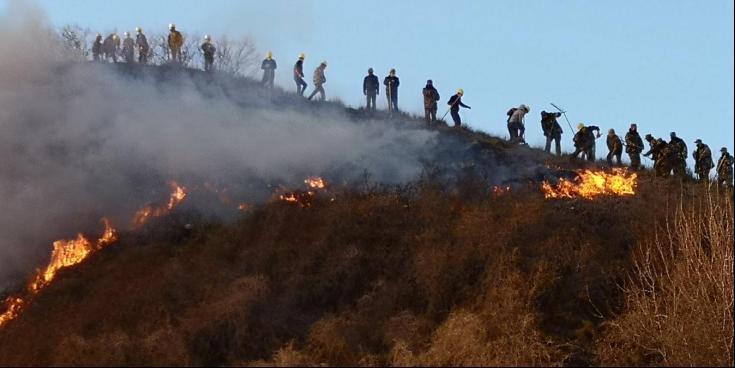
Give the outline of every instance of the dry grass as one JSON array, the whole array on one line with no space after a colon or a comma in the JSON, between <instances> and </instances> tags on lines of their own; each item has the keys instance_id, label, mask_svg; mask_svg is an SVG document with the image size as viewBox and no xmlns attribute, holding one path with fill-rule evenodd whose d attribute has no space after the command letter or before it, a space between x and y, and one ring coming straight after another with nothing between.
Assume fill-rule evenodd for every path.
<instances>
[{"instance_id":1,"label":"dry grass","mask_svg":"<svg viewBox=\"0 0 735 368\"><path fill-rule=\"evenodd\" d=\"M710 194L695 205L679 205L653 240L643 242L636 250L634 258L634 269L627 284L624 288L626 305L625 313L608 325L608 333L599 345L600 361L604 364L624 365L699 366L733 366L733 204L730 195L720 196L716 191Z\"/></svg>"}]
</instances>

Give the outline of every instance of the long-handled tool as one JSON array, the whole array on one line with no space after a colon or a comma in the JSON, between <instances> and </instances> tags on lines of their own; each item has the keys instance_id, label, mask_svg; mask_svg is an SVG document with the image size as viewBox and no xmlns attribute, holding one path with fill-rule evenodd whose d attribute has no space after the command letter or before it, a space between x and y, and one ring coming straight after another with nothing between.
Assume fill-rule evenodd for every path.
<instances>
[{"instance_id":1,"label":"long-handled tool","mask_svg":"<svg viewBox=\"0 0 735 368\"><path fill-rule=\"evenodd\" d=\"M560 112L561 112L564 117L570 128L570 132L574 132L574 130L567 116L566 115L566 111L565 111L555 104L553 103L549 103Z\"/></svg>"}]
</instances>

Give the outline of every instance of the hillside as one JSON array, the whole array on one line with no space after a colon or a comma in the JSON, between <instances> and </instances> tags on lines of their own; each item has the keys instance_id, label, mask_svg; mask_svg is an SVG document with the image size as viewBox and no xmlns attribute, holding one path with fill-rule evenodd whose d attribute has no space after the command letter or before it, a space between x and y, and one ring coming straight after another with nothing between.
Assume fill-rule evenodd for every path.
<instances>
[{"instance_id":1,"label":"hillside","mask_svg":"<svg viewBox=\"0 0 735 368\"><path fill-rule=\"evenodd\" d=\"M466 129L424 128L422 120L406 115L389 119L382 114L371 116L336 102L311 104L287 92L264 90L252 81L170 67L133 68L76 64L68 66L73 76L83 68L100 68L122 80L145 83L147 89L194 91L213 100L205 105L234 110L233 116L251 117L265 110L310 121L334 120L370 136L359 157L314 166L295 160L285 176L263 175L260 166L224 170L217 180L234 201L218 200L219 191L206 189L210 172L153 170L155 165L125 168L139 192L123 197L124 206L111 217L119 225L140 205L166 198L160 183L173 179L190 190L182 204L136 228L118 227L118 239L78 265L60 270L53 281L30 300L18 317L0 328L0 365L654 365L732 365L733 212L732 193L691 181L654 179L648 171L640 173L634 195L560 199L544 199L540 183L571 177L582 167L532 148L509 145L500 139ZM301 180L318 175L327 185L306 196ZM102 206L86 214L85 228L93 228ZM16 280L7 295L23 291L23 282ZM74 236L76 227L46 237ZM277 195L302 195L295 203ZM248 202L244 211L232 207L239 201ZM307 125L296 126L308 138Z\"/></svg>"}]
</instances>

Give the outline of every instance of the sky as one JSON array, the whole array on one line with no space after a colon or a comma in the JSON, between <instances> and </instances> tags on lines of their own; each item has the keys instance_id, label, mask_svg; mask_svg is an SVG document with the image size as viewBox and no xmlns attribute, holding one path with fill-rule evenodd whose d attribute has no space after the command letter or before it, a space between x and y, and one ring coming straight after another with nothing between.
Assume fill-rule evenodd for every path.
<instances>
[{"instance_id":1,"label":"sky","mask_svg":"<svg viewBox=\"0 0 735 368\"><path fill-rule=\"evenodd\" d=\"M536 1L517 0L491 1L341 1L337 0L301 1L254 1L130 0L123 2L75 0L36 0L36 5L45 10L53 25L77 24L101 32L133 30L137 26L163 33L172 21L182 32L231 36L250 35L263 55L272 50L279 66L275 83L285 88L295 89L291 69L299 52L306 53L305 69L310 86L311 73L321 60L328 61L326 92L328 98L338 98L353 106L363 105L362 80L370 66L381 79L394 67L401 80L398 108L423 115L421 91L427 79L432 79L442 98L439 115L446 111L446 100L459 88L464 88L464 102L473 108L462 112L463 120L474 128L507 138L505 111L524 102L532 109L526 120L526 138L531 145L543 145L539 114L541 110L553 111L552 102L565 108L573 126L580 122L614 129L622 137L631 122L638 123L640 133L667 138L672 130L685 140L692 153L695 139L700 138L712 148L715 161L723 145L733 152L733 1L725 0L586 1L582 0ZM563 130L562 149L572 150L570 127L561 119ZM386 108L385 96L381 89L377 107ZM0 0L1 13L9 0ZM598 144L598 156L607 150Z\"/></svg>"}]
</instances>

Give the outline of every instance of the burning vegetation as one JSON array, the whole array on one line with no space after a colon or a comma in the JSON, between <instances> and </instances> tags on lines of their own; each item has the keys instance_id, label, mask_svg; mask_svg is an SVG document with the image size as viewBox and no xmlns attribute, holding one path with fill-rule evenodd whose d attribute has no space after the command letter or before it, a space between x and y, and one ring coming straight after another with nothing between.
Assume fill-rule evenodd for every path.
<instances>
[{"instance_id":1,"label":"burning vegetation","mask_svg":"<svg viewBox=\"0 0 735 368\"><path fill-rule=\"evenodd\" d=\"M611 173L601 171L584 170L579 172L574 180L570 180L561 178L554 186L545 180L542 184L542 188L545 198L573 198L594 199L600 196L626 196L635 195L638 177L636 173L631 173L623 168L614 168Z\"/></svg>"}]
</instances>

